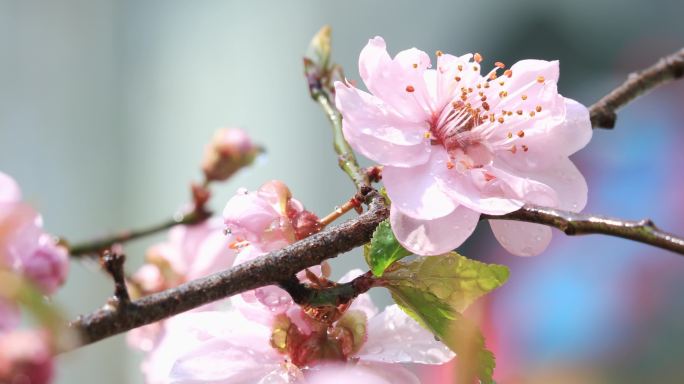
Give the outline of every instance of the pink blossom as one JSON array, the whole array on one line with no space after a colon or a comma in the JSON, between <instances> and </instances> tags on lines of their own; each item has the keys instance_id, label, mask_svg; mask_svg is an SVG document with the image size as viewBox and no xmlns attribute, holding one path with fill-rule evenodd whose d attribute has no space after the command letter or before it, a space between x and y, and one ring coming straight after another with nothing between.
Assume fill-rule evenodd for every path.
<instances>
[{"instance_id":1,"label":"pink blossom","mask_svg":"<svg viewBox=\"0 0 684 384\"><path fill-rule=\"evenodd\" d=\"M193 313L179 316L173 326L168 328L160 348L155 349L150 360L155 363L148 366L148 383L319 383L316 377L327 377L342 368L346 378L368 378L369 383L383 383L412 384L420 382L412 374L396 363L440 364L450 361L455 355L395 305L389 307L380 313L366 295L361 295L340 319L332 324L319 322L307 316L299 307L285 315L273 315L272 326L252 322L237 311ZM308 324L308 331L302 330L299 324L291 318L295 314ZM161 381L150 380L151 375Z\"/></svg>"},{"instance_id":2,"label":"pink blossom","mask_svg":"<svg viewBox=\"0 0 684 384\"><path fill-rule=\"evenodd\" d=\"M66 249L56 243L53 237L43 231L42 217L29 206L21 201L21 192L15 181L4 173L0 172L0 267L7 268L32 280L45 294L52 294L57 288L63 284L68 273L68 255Z\"/></svg>"},{"instance_id":3,"label":"pink blossom","mask_svg":"<svg viewBox=\"0 0 684 384\"><path fill-rule=\"evenodd\" d=\"M24 259L22 267L25 276L32 280L41 288L43 292L50 294L55 292L65 282L68 271L68 253L65 248L56 244L52 236L42 233L38 240L38 245L31 256Z\"/></svg>"},{"instance_id":4,"label":"pink blossom","mask_svg":"<svg viewBox=\"0 0 684 384\"><path fill-rule=\"evenodd\" d=\"M53 377L54 367L50 344L50 338L46 332L42 331L13 331L4 334L0 333L0 383L20 383L43 384L50 383Z\"/></svg>"},{"instance_id":5,"label":"pink blossom","mask_svg":"<svg viewBox=\"0 0 684 384\"><path fill-rule=\"evenodd\" d=\"M298 200L294 199L288 187L281 181L274 180L263 184L257 191L252 192L242 189L226 204L223 215L227 229L236 239L236 247L239 251L236 260L236 265L252 260L269 252L284 247L321 229L317 216L306 210ZM276 286L266 286L231 297L232 304L251 320L269 324L274 314L284 313L294 304L288 293ZM320 266L312 269L315 274L320 273ZM300 273L299 278L305 280L305 273Z\"/></svg>"},{"instance_id":6,"label":"pink blossom","mask_svg":"<svg viewBox=\"0 0 684 384\"><path fill-rule=\"evenodd\" d=\"M316 216L310 212L306 211L301 203L293 197L288 187L281 181L273 180L263 184L256 192L250 192L245 189L240 189L234 197L229 200L224 209L223 216L227 228L238 240L242 240L252 243L258 243L260 249L268 252L282 247L318 231L320 227Z\"/></svg>"},{"instance_id":7,"label":"pink blossom","mask_svg":"<svg viewBox=\"0 0 684 384\"><path fill-rule=\"evenodd\" d=\"M437 52L437 68L432 70L428 54L414 48L400 52L393 59L388 55L384 39L377 37L370 41L360 54L359 72L370 93L362 91L349 84L336 82L336 103L343 116L343 134L355 150L383 165L383 180L392 203L390 218L396 237L408 249L423 256L441 254L460 246L472 234L481 214L500 215L511 212L528 203L575 211L581 210L586 205L587 187L583 177L567 157L588 144L592 134L587 108L558 94L556 85L559 73L558 61L522 60L506 71L500 62L487 74L481 75L481 56L468 54L459 57ZM541 225L500 220L489 220L495 236L506 249L517 255L532 255L541 252L550 241L551 229Z\"/></svg>"}]
</instances>

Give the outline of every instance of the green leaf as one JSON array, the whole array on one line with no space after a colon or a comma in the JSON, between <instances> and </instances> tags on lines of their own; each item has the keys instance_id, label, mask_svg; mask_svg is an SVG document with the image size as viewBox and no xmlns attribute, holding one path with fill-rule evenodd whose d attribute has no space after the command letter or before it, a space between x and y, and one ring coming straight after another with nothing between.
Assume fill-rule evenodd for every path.
<instances>
[{"instance_id":1,"label":"green leaf","mask_svg":"<svg viewBox=\"0 0 684 384\"><path fill-rule=\"evenodd\" d=\"M390 290L395 301L406 313L438 337L450 348L459 355L459 375L463 375L459 382L471 382L476 376L484 383L493 383L492 378L495 363L493 354L485 348L484 338L476 326L462 316L462 312L478 298L504 284L510 274L506 266L477 262L453 252L442 256L420 257L409 262L398 262L393 269L385 273L382 279L384 286Z\"/></svg>"},{"instance_id":2,"label":"green leaf","mask_svg":"<svg viewBox=\"0 0 684 384\"><path fill-rule=\"evenodd\" d=\"M466 258L454 252L439 256L421 257L407 263L401 263L397 268L387 272L383 279L393 286L406 286L413 287L432 294L441 300L447 303L456 311L462 312L473 302L478 298L504 284L510 274L507 266L492 264L488 264Z\"/></svg>"},{"instance_id":3,"label":"green leaf","mask_svg":"<svg viewBox=\"0 0 684 384\"><path fill-rule=\"evenodd\" d=\"M403 248L399 243L395 237L390 226L389 220L385 220L379 224L374 233L369 247L364 248L364 255L369 266L375 276L382 276L386 269L395 262L411 254L411 252Z\"/></svg>"},{"instance_id":4,"label":"green leaf","mask_svg":"<svg viewBox=\"0 0 684 384\"><path fill-rule=\"evenodd\" d=\"M484 384L494 383L492 377L495 366L495 359L493 353L486 349L484 339L478 327L448 305L430 293L407 287L389 287L393 298L402 310L435 335L446 345L459 356L459 377L464 378L455 382L473 382L473 378L478 378Z\"/></svg>"}]
</instances>

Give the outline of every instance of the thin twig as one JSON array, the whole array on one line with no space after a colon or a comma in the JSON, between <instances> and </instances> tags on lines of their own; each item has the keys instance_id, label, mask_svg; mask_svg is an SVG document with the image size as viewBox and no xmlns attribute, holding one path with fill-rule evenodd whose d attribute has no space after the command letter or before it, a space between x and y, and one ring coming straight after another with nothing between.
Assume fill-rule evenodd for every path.
<instances>
[{"instance_id":1,"label":"thin twig","mask_svg":"<svg viewBox=\"0 0 684 384\"><path fill-rule=\"evenodd\" d=\"M333 132L333 145L335 150L338 155L338 163L341 169L349 176L356 186L357 190L361 191L370 185L366 172L359 166L354 153L344 136L342 128L342 117L338 110L331 102L332 97L329 92L324 89L319 79L315 78L308 78L309 88L312 97L323 109L331 125Z\"/></svg>"},{"instance_id":2,"label":"thin twig","mask_svg":"<svg viewBox=\"0 0 684 384\"><path fill-rule=\"evenodd\" d=\"M284 248L227 270L185 283L177 287L130 302L127 306L116 308L107 306L88 315L80 317L71 323L71 327L81 333L85 345L183 312L220 299L263 286L274 284L285 280L303 269L311 267L368 242L377 225L389 216L389 211L380 195L373 191L369 197L371 203L368 211L351 220L313 235Z\"/></svg>"},{"instance_id":3,"label":"thin twig","mask_svg":"<svg viewBox=\"0 0 684 384\"><path fill-rule=\"evenodd\" d=\"M590 114L593 128L613 128L617 119L616 110L628 103L639 96L649 91L657 86L684 76L684 49L663 58L653 65L639 72L630 74L625 82L612 91L590 107Z\"/></svg>"},{"instance_id":4,"label":"thin twig","mask_svg":"<svg viewBox=\"0 0 684 384\"><path fill-rule=\"evenodd\" d=\"M115 285L113 301L111 299L109 304L116 306L127 305L130 303L130 296L126 284L126 279L124 269L125 257L124 255L108 251L105 251L101 258L102 265L105 269L113 278Z\"/></svg>"},{"instance_id":5,"label":"thin twig","mask_svg":"<svg viewBox=\"0 0 684 384\"><path fill-rule=\"evenodd\" d=\"M333 222L347 212L353 209L360 210L361 203L355 196L326 216L320 219L319 222L323 228Z\"/></svg>"},{"instance_id":6,"label":"thin twig","mask_svg":"<svg viewBox=\"0 0 684 384\"><path fill-rule=\"evenodd\" d=\"M129 241L148 236L168 229L177 225L190 225L197 224L203 221L211 215L211 213L202 211L194 211L179 218L172 219L146 228L126 231L111 236L68 246L70 255L74 257L81 257L89 255L96 255L105 250L109 249L112 245Z\"/></svg>"},{"instance_id":7,"label":"thin twig","mask_svg":"<svg viewBox=\"0 0 684 384\"><path fill-rule=\"evenodd\" d=\"M567 235L602 234L629 239L684 255L684 239L663 231L656 227L652 221L648 219L637 221L629 221L613 218L574 213L536 206L526 205L519 210L500 216L482 215L480 219L503 219L521 221L542 224L558 228Z\"/></svg>"}]
</instances>

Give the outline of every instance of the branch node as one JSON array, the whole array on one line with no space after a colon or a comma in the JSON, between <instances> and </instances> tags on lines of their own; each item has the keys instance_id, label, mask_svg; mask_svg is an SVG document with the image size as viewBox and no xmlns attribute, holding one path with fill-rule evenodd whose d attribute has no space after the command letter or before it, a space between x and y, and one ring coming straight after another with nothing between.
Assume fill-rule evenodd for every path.
<instances>
[{"instance_id":1,"label":"branch node","mask_svg":"<svg viewBox=\"0 0 684 384\"><path fill-rule=\"evenodd\" d=\"M116 308L130 304L130 296L127 289L124 270L125 255L109 251L105 251L101 258L102 265L108 273L112 276L115 285L114 296L109 299L106 306L110 306Z\"/></svg>"}]
</instances>

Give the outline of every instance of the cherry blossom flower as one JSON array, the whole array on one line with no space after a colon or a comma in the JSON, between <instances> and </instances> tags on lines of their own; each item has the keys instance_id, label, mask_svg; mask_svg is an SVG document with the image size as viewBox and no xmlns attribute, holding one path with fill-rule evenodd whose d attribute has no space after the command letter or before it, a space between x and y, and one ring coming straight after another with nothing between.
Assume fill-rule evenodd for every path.
<instances>
[{"instance_id":1,"label":"cherry blossom flower","mask_svg":"<svg viewBox=\"0 0 684 384\"><path fill-rule=\"evenodd\" d=\"M63 284L68 273L68 255L66 249L56 243L52 236L43 231L42 217L29 206L22 201L21 192L16 182L6 174L0 172L0 268L5 268L31 279L45 294L52 294Z\"/></svg>"},{"instance_id":2,"label":"cherry blossom flower","mask_svg":"<svg viewBox=\"0 0 684 384\"><path fill-rule=\"evenodd\" d=\"M256 193L241 189L228 203L224 211L225 226L220 219L212 219L194 226L176 226L170 232L168 241L151 247L147 255L148 263L139 269L134 278L138 288L146 294L160 291L252 259L273 250L281 248L319 228L309 223L312 219L317 225L318 221L314 214L305 210L300 202L292 198L290 191L284 183L277 181L266 182ZM283 313L293 304L289 295L277 286L266 286L230 298L232 303L255 321L270 321L273 313ZM168 320L135 329L128 333L128 342L131 346L148 352L157 348L162 334L166 332ZM217 305L212 304L193 310L200 311L216 309ZM150 358L143 363L143 371L149 372ZM313 272L321 272L314 267Z\"/></svg>"},{"instance_id":3,"label":"cherry blossom flower","mask_svg":"<svg viewBox=\"0 0 684 384\"><path fill-rule=\"evenodd\" d=\"M482 74L481 54L454 56L437 51L437 67L432 70L428 54L414 48L400 52L393 59L388 55L384 39L377 37L370 40L360 54L359 72L370 94L347 83L335 82L336 104L343 116L343 132L352 147L368 158L383 165L383 180L392 203L390 218L395 235L406 248L420 255L438 255L458 247L473 231L481 214L500 215L511 212L528 203L574 211L580 211L586 204L587 188L584 178L568 157L586 145L592 134L587 108L558 94L556 85L559 74L558 61L523 60L504 70L505 65L497 62L492 70ZM542 251L550 242L551 230L543 225L501 220L489 220L495 236L506 249L517 255L533 255Z\"/></svg>"},{"instance_id":4,"label":"cherry blossom flower","mask_svg":"<svg viewBox=\"0 0 684 384\"><path fill-rule=\"evenodd\" d=\"M380 313L365 293L357 298L339 320L332 322L320 322L306 314L302 308L295 306L285 315L272 313L272 326L253 322L235 310L220 312L200 312L179 316L173 326L168 328L163 341L153 353L155 379L164 379L156 381L148 379L148 383L320 383L316 378L339 374L349 378L367 379L369 383L415 384L420 382L413 374L398 363L429 364L442 364L451 360L455 355L395 305L388 307Z\"/></svg>"}]
</instances>

